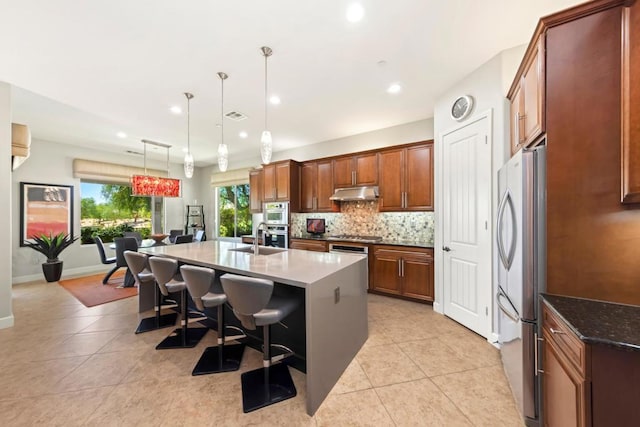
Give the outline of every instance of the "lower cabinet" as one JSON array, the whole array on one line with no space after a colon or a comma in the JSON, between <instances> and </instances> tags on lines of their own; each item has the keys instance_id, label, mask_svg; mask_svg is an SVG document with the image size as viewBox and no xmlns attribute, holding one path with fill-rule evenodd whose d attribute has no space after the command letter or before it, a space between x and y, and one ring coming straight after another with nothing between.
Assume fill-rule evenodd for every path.
<instances>
[{"instance_id":1,"label":"lower cabinet","mask_svg":"<svg viewBox=\"0 0 640 427\"><path fill-rule=\"evenodd\" d=\"M433 301L434 292L433 287L434 278L433 261L433 249L398 246L380 245L373 245L373 258L370 285L370 290L373 292L399 296L425 301Z\"/></svg>"},{"instance_id":2,"label":"lower cabinet","mask_svg":"<svg viewBox=\"0 0 640 427\"><path fill-rule=\"evenodd\" d=\"M290 239L289 248L322 252L328 252L328 245L327 241L314 240L306 239Z\"/></svg>"}]
</instances>

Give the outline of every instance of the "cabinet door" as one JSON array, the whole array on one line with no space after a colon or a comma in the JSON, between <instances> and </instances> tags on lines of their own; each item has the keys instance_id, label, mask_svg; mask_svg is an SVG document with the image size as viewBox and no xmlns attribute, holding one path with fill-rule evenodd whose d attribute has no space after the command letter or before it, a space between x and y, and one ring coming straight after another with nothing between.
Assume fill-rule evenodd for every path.
<instances>
[{"instance_id":1,"label":"cabinet door","mask_svg":"<svg viewBox=\"0 0 640 427\"><path fill-rule=\"evenodd\" d=\"M433 291L433 280L434 276L433 265L433 257L425 253L418 252L414 253L408 252L402 252L402 264L401 268L402 278L402 295L409 297L416 298L428 301L433 301L434 292Z\"/></svg>"},{"instance_id":2,"label":"cabinet door","mask_svg":"<svg viewBox=\"0 0 640 427\"><path fill-rule=\"evenodd\" d=\"M333 170L332 161L328 160L317 162L316 187L316 195L315 210L319 212L324 212L339 211L339 204L329 199L333 194L334 190L333 183Z\"/></svg>"},{"instance_id":3,"label":"cabinet door","mask_svg":"<svg viewBox=\"0 0 640 427\"><path fill-rule=\"evenodd\" d=\"M622 192L622 203L640 203L640 104L638 100L640 96L640 3L636 1L632 6L623 8L622 67Z\"/></svg>"},{"instance_id":4,"label":"cabinet door","mask_svg":"<svg viewBox=\"0 0 640 427\"><path fill-rule=\"evenodd\" d=\"M372 289L378 291L396 295L401 295L400 270L400 259L395 252L384 250L374 250L373 274Z\"/></svg>"},{"instance_id":5,"label":"cabinet door","mask_svg":"<svg viewBox=\"0 0 640 427\"><path fill-rule=\"evenodd\" d=\"M377 153L371 153L369 154L354 156L353 160L355 175L355 183L357 186L374 185L378 185L378 172Z\"/></svg>"},{"instance_id":6,"label":"cabinet door","mask_svg":"<svg viewBox=\"0 0 640 427\"><path fill-rule=\"evenodd\" d=\"M262 180L263 174L263 170L253 170L249 172L250 188L250 209L251 213L262 213L262 195L264 188Z\"/></svg>"},{"instance_id":7,"label":"cabinet door","mask_svg":"<svg viewBox=\"0 0 640 427\"><path fill-rule=\"evenodd\" d=\"M276 201L276 173L275 164L263 165L263 201L268 202Z\"/></svg>"},{"instance_id":8,"label":"cabinet door","mask_svg":"<svg viewBox=\"0 0 640 427\"><path fill-rule=\"evenodd\" d=\"M350 156L343 157L337 158L333 160L334 187L337 188L351 187L354 185L353 176L352 157Z\"/></svg>"},{"instance_id":9,"label":"cabinet door","mask_svg":"<svg viewBox=\"0 0 640 427\"><path fill-rule=\"evenodd\" d=\"M522 90L524 94L524 116L522 120L523 137L525 146L529 146L544 130L544 116L543 112L544 100L544 37L541 37L537 44L537 48L532 56L529 60L522 76Z\"/></svg>"},{"instance_id":10,"label":"cabinet door","mask_svg":"<svg viewBox=\"0 0 640 427\"><path fill-rule=\"evenodd\" d=\"M406 150L405 167L404 169L405 181L404 189L405 193L405 210L426 211L434 209L433 198L433 144L427 144L429 145L407 148Z\"/></svg>"},{"instance_id":11,"label":"cabinet door","mask_svg":"<svg viewBox=\"0 0 640 427\"><path fill-rule=\"evenodd\" d=\"M510 112L511 142L511 155L514 155L522 146L524 139L523 135L522 118L524 114L524 102L521 88L523 87L519 84L513 94L513 97L510 102Z\"/></svg>"},{"instance_id":12,"label":"cabinet door","mask_svg":"<svg viewBox=\"0 0 640 427\"><path fill-rule=\"evenodd\" d=\"M290 162L285 162L283 163L277 163L275 166L276 195L276 201L290 201Z\"/></svg>"},{"instance_id":13,"label":"cabinet door","mask_svg":"<svg viewBox=\"0 0 640 427\"><path fill-rule=\"evenodd\" d=\"M318 177L318 165L314 162L307 163L304 163L301 168L301 212L313 212L315 208L316 192Z\"/></svg>"},{"instance_id":14,"label":"cabinet door","mask_svg":"<svg viewBox=\"0 0 640 427\"><path fill-rule=\"evenodd\" d=\"M544 340L544 345L542 366L544 371L543 386L543 427L555 427L559 426L568 427L578 426L582 427L587 425L585 406L586 405L585 382L575 371L562 354L554 345L552 339L546 331L543 332Z\"/></svg>"},{"instance_id":15,"label":"cabinet door","mask_svg":"<svg viewBox=\"0 0 640 427\"><path fill-rule=\"evenodd\" d=\"M403 175L403 167L405 150L403 149L384 151L379 154L379 167L380 185L379 189L380 193L379 202L379 211L398 211L403 209L404 192Z\"/></svg>"}]
</instances>

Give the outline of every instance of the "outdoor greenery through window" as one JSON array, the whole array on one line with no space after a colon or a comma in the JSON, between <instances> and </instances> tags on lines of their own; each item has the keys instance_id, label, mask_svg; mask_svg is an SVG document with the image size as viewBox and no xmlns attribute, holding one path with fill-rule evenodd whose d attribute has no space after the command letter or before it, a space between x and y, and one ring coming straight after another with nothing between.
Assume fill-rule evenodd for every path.
<instances>
[{"instance_id":1,"label":"outdoor greenery through window","mask_svg":"<svg viewBox=\"0 0 640 427\"><path fill-rule=\"evenodd\" d=\"M243 235L250 235L252 232L252 217L249 206L249 184L238 184L240 185L225 186L217 188L218 195L217 199L218 207L218 222L219 226L218 233L218 237L239 237Z\"/></svg>"},{"instance_id":2,"label":"outdoor greenery through window","mask_svg":"<svg viewBox=\"0 0 640 427\"><path fill-rule=\"evenodd\" d=\"M105 242L112 242L114 238L122 236L124 231L135 231L140 232L143 238L147 238L151 232L151 197L137 197L131 196L131 187L126 185L102 184L87 182L81 182L81 240L82 244L94 242L94 236L99 236Z\"/></svg>"}]
</instances>

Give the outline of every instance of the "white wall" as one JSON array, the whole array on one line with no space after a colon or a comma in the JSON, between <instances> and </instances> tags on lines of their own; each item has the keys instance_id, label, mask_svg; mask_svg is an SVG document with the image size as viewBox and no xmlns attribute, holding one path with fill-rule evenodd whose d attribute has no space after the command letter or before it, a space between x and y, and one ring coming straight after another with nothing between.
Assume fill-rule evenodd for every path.
<instances>
[{"instance_id":1,"label":"white wall","mask_svg":"<svg viewBox=\"0 0 640 427\"><path fill-rule=\"evenodd\" d=\"M506 95L521 61L527 45L522 45L502 52L491 59L449 89L437 100L434 111L435 155L435 201L436 205L435 260L435 296L434 309L442 312L443 293L444 289L443 278L443 260L442 251L437 249L442 247L442 204L438 202L442 200L442 152L439 139L441 135L462 125L450 117L451 105L458 96L466 94L474 97L475 103L471 116L490 110L493 112L492 133L493 131L492 148L492 223L495 223L495 214L497 207L496 195L497 191L497 171L508 159L510 155L509 136L509 105ZM494 322L494 332L498 330Z\"/></svg>"},{"instance_id":2,"label":"white wall","mask_svg":"<svg viewBox=\"0 0 640 427\"><path fill-rule=\"evenodd\" d=\"M31 147L31 156L13 174L11 178L1 182L11 182L11 196L10 200L13 236L10 240L12 253L12 272L13 280L8 281L15 283L42 279L41 263L45 261L44 256L29 248L19 246L20 231L20 182L45 183L74 186L73 226L74 236L80 236L80 179L73 177L73 159L78 158L136 166L142 166L143 160L140 156L101 151L93 147L81 147L33 139ZM82 245L78 241L63 252L59 258L64 261L63 277L107 270L108 266L102 265L95 245ZM185 180L181 164L170 164L170 176L182 178L183 198L165 198L168 228L184 228L184 206L186 202L198 197L192 180ZM147 168L166 169L166 161L157 161L147 158ZM193 176L196 178L200 172L196 171Z\"/></svg>"},{"instance_id":3,"label":"white wall","mask_svg":"<svg viewBox=\"0 0 640 427\"><path fill-rule=\"evenodd\" d=\"M11 102L11 86L0 81L0 159L4 159L0 163L0 221L5 224L11 224L12 216L11 202L12 198L11 171ZM0 328L12 327L14 322L12 311L12 295L11 291L12 279L11 265L12 245L16 228L9 227L0 246Z\"/></svg>"}]
</instances>

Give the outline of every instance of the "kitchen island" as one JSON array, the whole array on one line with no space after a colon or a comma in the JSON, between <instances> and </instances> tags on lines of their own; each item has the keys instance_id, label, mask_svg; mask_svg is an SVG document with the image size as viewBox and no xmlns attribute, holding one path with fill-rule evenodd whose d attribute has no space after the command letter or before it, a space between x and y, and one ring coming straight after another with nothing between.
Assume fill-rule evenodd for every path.
<instances>
[{"instance_id":1,"label":"kitchen island","mask_svg":"<svg viewBox=\"0 0 640 427\"><path fill-rule=\"evenodd\" d=\"M218 271L272 280L279 286L293 286L302 294L304 311L304 328L307 414L313 415L316 411L368 337L367 310L367 287L368 281L367 260L357 255L313 252L291 249L267 255L255 255L251 252L243 252L235 250L251 247L240 243L215 241L197 242L197 243L140 248L140 251L152 256L166 256L188 264L210 267Z\"/></svg>"}]
</instances>

